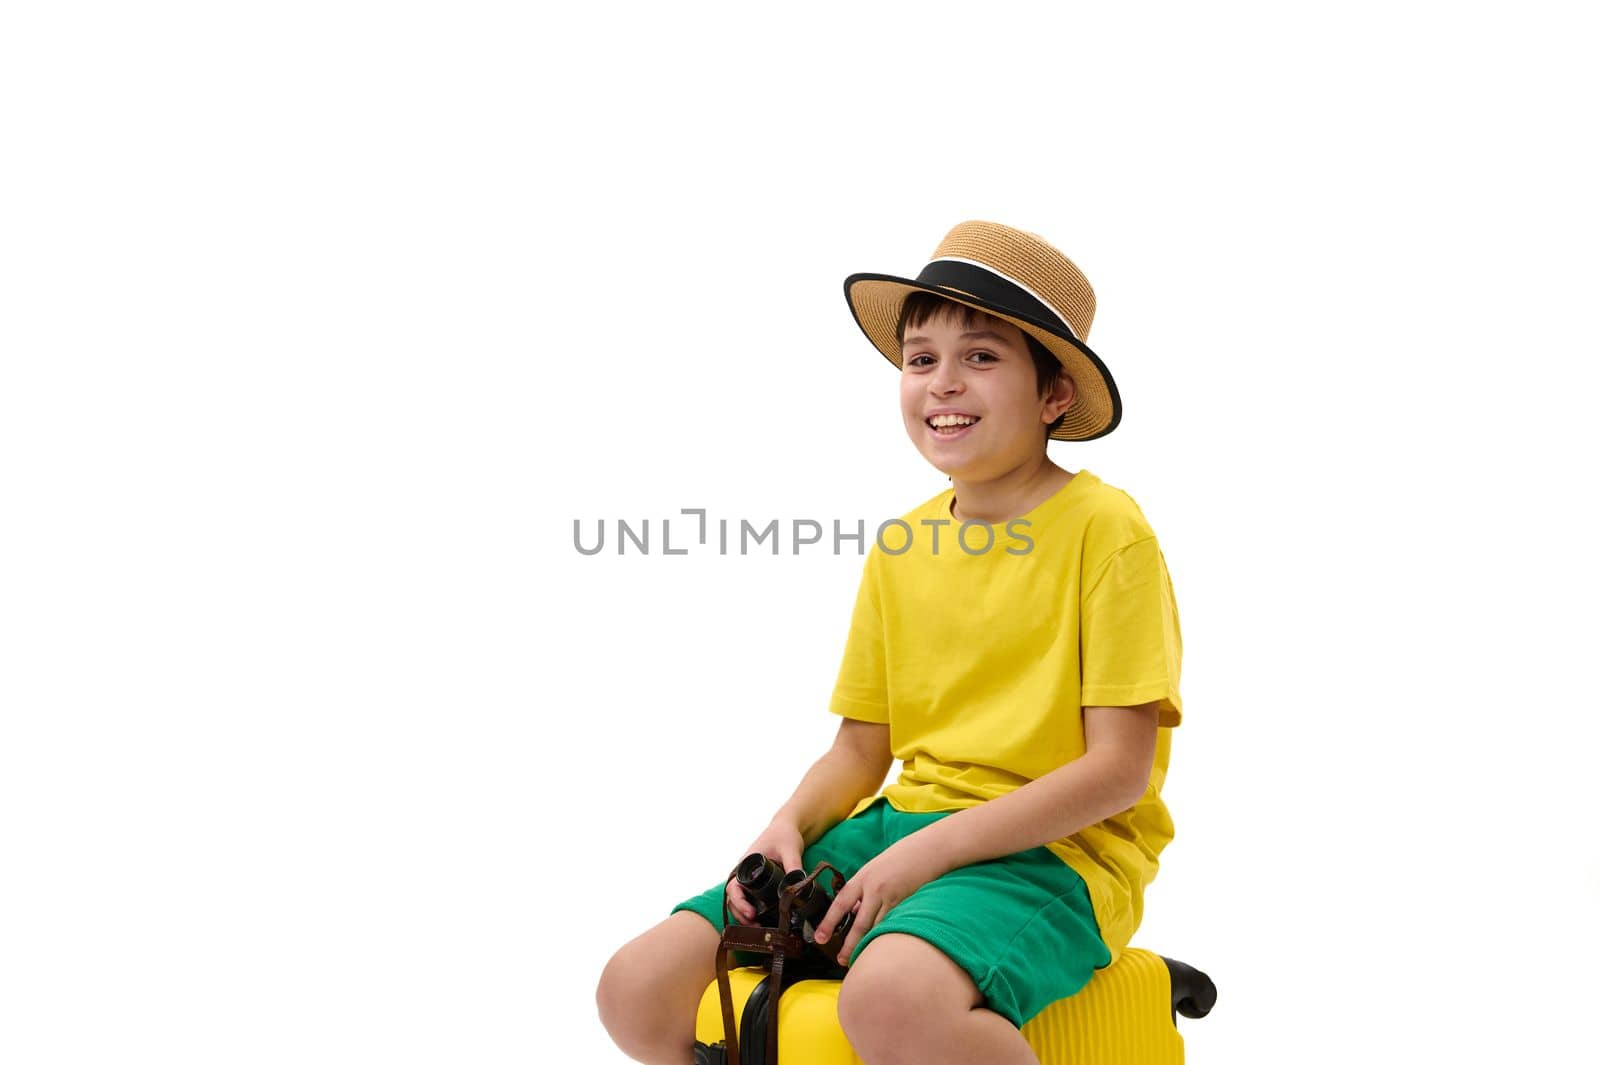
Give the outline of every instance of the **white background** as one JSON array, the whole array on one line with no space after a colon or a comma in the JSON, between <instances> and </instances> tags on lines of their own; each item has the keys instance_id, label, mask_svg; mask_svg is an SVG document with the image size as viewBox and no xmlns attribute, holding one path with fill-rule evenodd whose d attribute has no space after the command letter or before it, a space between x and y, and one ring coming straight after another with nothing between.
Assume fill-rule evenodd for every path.
<instances>
[{"instance_id":1,"label":"white background","mask_svg":"<svg viewBox=\"0 0 1600 1065\"><path fill-rule=\"evenodd\" d=\"M610 952L729 867L833 734L826 710L861 564L858 555L661 556L660 521L690 506L733 520L883 520L945 488L898 423L895 372L855 330L840 289L852 270L915 273L951 224L984 217L1041 233L1082 265L1100 295L1091 342L1117 376L1127 413L1111 437L1050 452L1131 492L1161 536L1185 624L1184 710L1166 793L1177 826L1135 943L1201 966L1221 989L1212 1017L1182 1024L1191 1063L1574 1059L1586 1052L1600 882L1587 760L1595 738L1592 491L1596 213L1591 40L1566 5L809 5L804 7L457 4L92 5L12 4L0 22L0 328L0 617L0 1057L9 1062L622 1062L594 1016L593 986ZM652 555L578 554L572 522L652 521Z\"/></svg>"}]
</instances>

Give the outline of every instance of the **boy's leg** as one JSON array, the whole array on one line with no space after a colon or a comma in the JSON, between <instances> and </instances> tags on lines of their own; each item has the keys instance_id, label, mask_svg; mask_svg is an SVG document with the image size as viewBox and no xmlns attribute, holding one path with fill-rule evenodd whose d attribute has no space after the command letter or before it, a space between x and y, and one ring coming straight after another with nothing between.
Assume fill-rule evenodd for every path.
<instances>
[{"instance_id":1,"label":"boy's leg","mask_svg":"<svg viewBox=\"0 0 1600 1065\"><path fill-rule=\"evenodd\" d=\"M596 999L600 1019L615 1043L627 1055L648 1065L692 1065L695 1021L702 994L714 977L714 956L721 934L702 917L691 912L679 911L622 947L608 962L597 988Z\"/></svg>"},{"instance_id":2,"label":"boy's leg","mask_svg":"<svg viewBox=\"0 0 1600 1065\"><path fill-rule=\"evenodd\" d=\"M869 1065L891 1065L901 1059L931 1065L949 1061L1035 1062L1019 1029L1048 1004L1076 993L1112 958L1100 935L1087 888L1080 876L1045 847L961 867L923 886L887 912L856 946L850 973L841 988L840 1013L846 1032ZM885 824L890 839L902 838L943 815L894 814Z\"/></svg>"},{"instance_id":3,"label":"boy's leg","mask_svg":"<svg viewBox=\"0 0 1600 1065\"><path fill-rule=\"evenodd\" d=\"M855 1051L867 1065L933 1065L982 1062L986 1065L1038 1065L1038 1059L1015 1025L983 1004L984 998L969 975L937 947L913 935L884 932L857 953L841 988L838 1008L840 1024Z\"/></svg>"}]
</instances>

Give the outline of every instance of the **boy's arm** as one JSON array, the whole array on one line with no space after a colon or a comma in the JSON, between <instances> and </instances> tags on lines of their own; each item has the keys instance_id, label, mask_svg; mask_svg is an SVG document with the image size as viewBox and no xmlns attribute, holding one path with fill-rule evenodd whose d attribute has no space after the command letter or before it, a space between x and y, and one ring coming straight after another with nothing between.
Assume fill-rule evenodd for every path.
<instances>
[{"instance_id":1,"label":"boy's arm","mask_svg":"<svg viewBox=\"0 0 1600 1065\"><path fill-rule=\"evenodd\" d=\"M1136 805L1148 784L1156 748L1158 701L1130 707L1084 707L1083 716L1087 751L1080 757L1011 792L939 820L907 838L917 840L941 874L969 864L1022 851L1060 839Z\"/></svg>"},{"instance_id":2,"label":"boy's arm","mask_svg":"<svg viewBox=\"0 0 1600 1065\"><path fill-rule=\"evenodd\" d=\"M807 772L791 797L773 817L774 824L781 822L796 828L808 846L834 825L845 819L860 800L876 794L894 761L889 742L889 725L844 718L841 723L833 745Z\"/></svg>"}]
</instances>

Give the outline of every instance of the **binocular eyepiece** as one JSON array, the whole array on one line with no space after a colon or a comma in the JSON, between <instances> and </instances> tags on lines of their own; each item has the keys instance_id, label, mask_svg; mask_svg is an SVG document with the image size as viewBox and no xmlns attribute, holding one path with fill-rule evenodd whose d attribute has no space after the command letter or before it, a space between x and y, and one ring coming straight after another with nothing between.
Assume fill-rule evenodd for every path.
<instances>
[{"instance_id":1,"label":"binocular eyepiece","mask_svg":"<svg viewBox=\"0 0 1600 1065\"><path fill-rule=\"evenodd\" d=\"M758 926L778 928L780 892L803 884L794 895L790 908L788 932L798 936L832 959L836 958L839 945L853 924L855 912L846 914L826 943L814 943L813 931L826 915L833 901L814 879L806 884L807 875L802 868L785 873L779 864L759 853L753 853L741 862L736 871L736 879L754 908Z\"/></svg>"}]
</instances>

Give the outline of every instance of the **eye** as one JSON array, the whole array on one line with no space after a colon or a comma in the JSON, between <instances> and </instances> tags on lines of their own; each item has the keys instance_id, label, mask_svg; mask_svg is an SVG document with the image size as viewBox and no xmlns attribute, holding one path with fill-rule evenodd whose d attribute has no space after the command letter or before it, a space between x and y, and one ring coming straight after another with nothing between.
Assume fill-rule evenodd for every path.
<instances>
[{"instance_id":1,"label":"eye","mask_svg":"<svg viewBox=\"0 0 1600 1065\"><path fill-rule=\"evenodd\" d=\"M931 357L925 354L921 354L904 359L904 365L910 367L922 365L918 360L923 359L931 359Z\"/></svg>"},{"instance_id":2,"label":"eye","mask_svg":"<svg viewBox=\"0 0 1600 1065\"><path fill-rule=\"evenodd\" d=\"M982 350L971 353L973 357L983 356L992 361L999 361L997 356L990 352Z\"/></svg>"}]
</instances>

